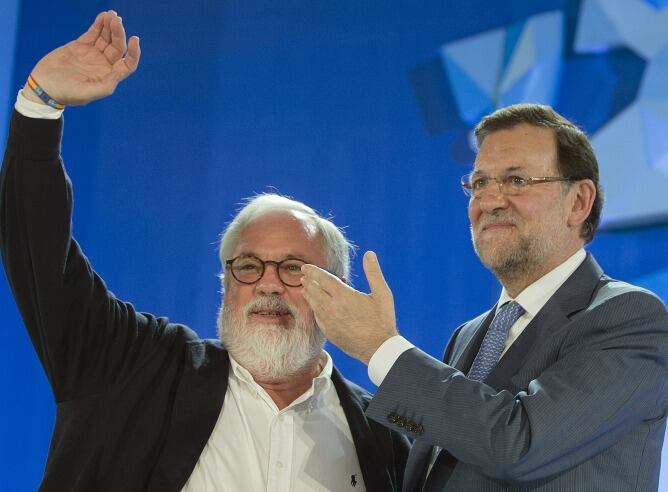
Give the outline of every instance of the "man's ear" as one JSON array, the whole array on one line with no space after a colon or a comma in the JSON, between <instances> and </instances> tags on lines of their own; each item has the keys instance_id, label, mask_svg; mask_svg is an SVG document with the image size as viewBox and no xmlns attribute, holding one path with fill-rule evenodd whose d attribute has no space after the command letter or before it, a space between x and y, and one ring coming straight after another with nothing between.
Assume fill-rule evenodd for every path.
<instances>
[{"instance_id":1,"label":"man's ear","mask_svg":"<svg viewBox=\"0 0 668 492\"><path fill-rule=\"evenodd\" d=\"M592 180L588 179L584 179L575 182L572 186L570 192L572 202L567 221L567 225L574 227L578 227L582 225L590 213L596 196L596 188Z\"/></svg>"}]
</instances>

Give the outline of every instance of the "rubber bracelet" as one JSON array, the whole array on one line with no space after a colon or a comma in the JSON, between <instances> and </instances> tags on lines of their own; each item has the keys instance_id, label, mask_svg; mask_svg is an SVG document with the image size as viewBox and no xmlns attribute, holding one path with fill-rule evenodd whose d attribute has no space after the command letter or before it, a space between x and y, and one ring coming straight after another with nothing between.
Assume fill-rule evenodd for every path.
<instances>
[{"instance_id":1,"label":"rubber bracelet","mask_svg":"<svg viewBox=\"0 0 668 492\"><path fill-rule=\"evenodd\" d=\"M32 76L33 75L29 75L27 82L29 86L36 95L46 104L51 107L55 109L62 110L66 106L58 102L46 93L43 88L41 88Z\"/></svg>"}]
</instances>

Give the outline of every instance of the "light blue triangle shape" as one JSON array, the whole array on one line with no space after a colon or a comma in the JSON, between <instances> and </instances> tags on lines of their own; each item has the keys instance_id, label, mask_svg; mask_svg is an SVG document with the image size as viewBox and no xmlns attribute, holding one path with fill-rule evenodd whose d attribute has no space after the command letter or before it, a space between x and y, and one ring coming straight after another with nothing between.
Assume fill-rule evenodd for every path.
<instances>
[{"instance_id":1,"label":"light blue triangle shape","mask_svg":"<svg viewBox=\"0 0 668 492\"><path fill-rule=\"evenodd\" d=\"M493 98L501 69L504 41L504 29L497 29L445 45L441 50L441 56L446 60L446 65L451 64L457 65L461 71L472 81L491 99Z\"/></svg>"},{"instance_id":2,"label":"light blue triangle shape","mask_svg":"<svg viewBox=\"0 0 668 492\"><path fill-rule=\"evenodd\" d=\"M639 93L639 98L651 98L668 100L668 46L649 61L644 73L641 87Z\"/></svg>"},{"instance_id":3,"label":"light blue triangle shape","mask_svg":"<svg viewBox=\"0 0 668 492\"><path fill-rule=\"evenodd\" d=\"M492 111L494 108L492 100L459 66L449 58L445 58L445 66L450 84L459 112L460 118L470 125L474 124L484 115Z\"/></svg>"},{"instance_id":4,"label":"light blue triangle shape","mask_svg":"<svg viewBox=\"0 0 668 492\"><path fill-rule=\"evenodd\" d=\"M668 119L664 116L653 110L650 104L643 103L640 108L644 137L644 143L649 166L662 172L668 179Z\"/></svg>"},{"instance_id":5,"label":"light blue triangle shape","mask_svg":"<svg viewBox=\"0 0 668 492\"><path fill-rule=\"evenodd\" d=\"M513 56L514 51L517 44L520 39L525 26L525 22L518 22L507 27L502 65L502 70L505 71Z\"/></svg>"},{"instance_id":6,"label":"light blue triangle shape","mask_svg":"<svg viewBox=\"0 0 668 492\"><path fill-rule=\"evenodd\" d=\"M564 19L563 13L559 11L553 11L532 18L529 27L533 40L536 60L542 61L548 58L553 62L559 61L560 65L563 57Z\"/></svg>"},{"instance_id":7,"label":"light blue triangle shape","mask_svg":"<svg viewBox=\"0 0 668 492\"><path fill-rule=\"evenodd\" d=\"M620 44L629 48L646 59L651 59L666 46L668 39L668 10L658 11L654 8L638 0L632 2L628 0L597 0L600 10L606 13L605 17L610 21L622 42Z\"/></svg>"},{"instance_id":8,"label":"light blue triangle shape","mask_svg":"<svg viewBox=\"0 0 668 492\"><path fill-rule=\"evenodd\" d=\"M595 53L604 52L615 46L621 46L625 44L623 38L600 4L598 0L584 0L582 5L574 43L574 50L579 53Z\"/></svg>"},{"instance_id":9,"label":"light blue triangle shape","mask_svg":"<svg viewBox=\"0 0 668 492\"><path fill-rule=\"evenodd\" d=\"M518 42L508 65L504 73L499 89L500 93L504 94L522 78L530 71L535 62L535 53L531 31L528 23L527 23Z\"/></svg>"}]
</instances>

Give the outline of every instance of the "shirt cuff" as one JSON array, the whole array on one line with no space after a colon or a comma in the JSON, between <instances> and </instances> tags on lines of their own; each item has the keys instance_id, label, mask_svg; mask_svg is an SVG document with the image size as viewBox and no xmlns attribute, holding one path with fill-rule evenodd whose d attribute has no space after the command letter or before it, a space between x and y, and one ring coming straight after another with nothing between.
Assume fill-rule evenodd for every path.
<instances>
[{"instance_id":1,"label":"shirt cuff","mask_svg":"<svg viewBox=\"0 0 668 492\"><path fill-rule=\"evenodd\" d=\"M380 386L386 376L400 355L404 352L414 347L414 345L400 335L395 335L384 342L376 351L372 356L369 362L368 369L368 375L371 380L376 386Z\"/></svg>"},{"instance_id":2,"label":"shirt cuff","mask_svg":"<svg viewBox=\"0 0 668 492\"><path fill-rule=\"evenodd\" d=\"M22 90L19 90L14 108L21 114L27 117L41 119L59 119L63 113L64 109L59 110L51 107L45 104L37 103L29 100L23 95Z\"/></svg>"}]
</instances>

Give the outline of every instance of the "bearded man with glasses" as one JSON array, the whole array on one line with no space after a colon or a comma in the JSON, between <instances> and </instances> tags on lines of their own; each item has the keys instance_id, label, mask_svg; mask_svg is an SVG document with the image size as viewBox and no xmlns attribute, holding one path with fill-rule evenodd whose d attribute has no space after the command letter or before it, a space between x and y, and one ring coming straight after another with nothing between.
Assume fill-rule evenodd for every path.
<instances>
[{"instance_id":1,"label":"bearded man with glasses","mask_svg":"<svg viewBox=\"0 0 668 492\"><path fill-rule=\"evenodd\" d=\"M0 239L4 267L25 323L50 382L57 405L57 418L41 490L76 491L170 491L203 492L226 491L399 491L409 446L406 437L364 417L370 396L366 391L343 378L324 349L324 338L303 295L301 266L310 263L325 268L344 281L349 277L351 244L338 227L303 203L277 195L261 195L249 201L226 228L220 244L224 297L218 320L221 342L201 339L189 328L136 310L112 294L84 256L71 231L72 188L59 157L64 105L84 104L112 93L118 83L137 70L140 54L138 37L127 40L121 19L114 11L101 12L85 34L41 58L17 99L1 174L0 203Z\"/></svg>"},{"instance_id":2,"label":"bearded man with glasses","mask_svg":"<svg viewBox=\"0 0 668 492\"><path fill-rule=\"evenodd\" d=\"M312 264L303 266L305 295L328 339L369 366L369 376L379 387L366 415L415 439L405 472L404 491L497 491L620 492L657 490L668 406L668 314L662 301L651 292L606 276L584 246L593 239L603 204L596 157L583 131L548 107L529 103L504 108L484 118L476 128L478 149L474 170L460 181L469 199L468 211L474 248L483 264L497 276L503 288L496 306L456 328L442 361L435 360L398 335L392 296L374 253L366 252L363 265L372 292L368 295L358 292Z\"/></svg>"}]
</instances>

